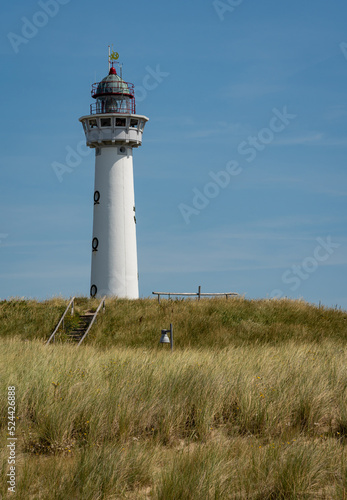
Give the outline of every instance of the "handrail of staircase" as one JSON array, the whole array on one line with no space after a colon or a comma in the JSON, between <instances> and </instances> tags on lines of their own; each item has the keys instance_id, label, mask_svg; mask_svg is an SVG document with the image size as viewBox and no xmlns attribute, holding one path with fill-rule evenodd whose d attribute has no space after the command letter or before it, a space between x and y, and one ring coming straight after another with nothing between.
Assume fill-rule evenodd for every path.
<instances>
[{"instance_id":1,"label":"handrail of staircase","mask_svg":"<svg viewBox=\"0 0 347 500\"><path fill-rule=\"evenodd\" d=\"M74 303L75 297L72 297L61 318L53 332L50 337L46 343L47 346L51 341L53 338L53 343L55 340L55 335L61 324L64 320L65 316L67 313L70 307L71 307L71 315L74 315Z\"/></svg>"},{"instance_id":2,"label":"handrail of staircase","mask_svg":"<svg viewBox=\"0 0 347 500\"><path fill-rule=\"evenodd\" d=\"M101 301L95 313L94 314L93 318L88 327L86 331L80 340L77 346L78 347L82 342L89 332L92 326L96 319L97 315L99 312L101 308L102 305L103 307L103 311L105 311L105 304L106 294L101 300Z\"/></svg>"}]
</instances>

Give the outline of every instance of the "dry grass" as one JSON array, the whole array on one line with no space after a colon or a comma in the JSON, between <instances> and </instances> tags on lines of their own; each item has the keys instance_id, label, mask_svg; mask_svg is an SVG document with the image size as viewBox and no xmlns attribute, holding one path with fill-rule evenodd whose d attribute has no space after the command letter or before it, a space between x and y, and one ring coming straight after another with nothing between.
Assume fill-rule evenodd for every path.
<instances>
[{"instance_id":1,"label":"dry grass","mask_svg":"<svg viewBox=\"0 0 347 500\"><path fill-rule=\"evenodd\" d=\"M158 346L158 337L162 328L168 328L170 323L174 323L175 333L175 343L178 348L208 348L219 349L229 346L284 343L291 340L299 343L312 342L321 342L324 338L345 343L347 339L347 312L313 306L303 301L279 300L246 300L242 298L235 299L173 300L164 300L159 305L155 299L143 299L135 301L111 299L106 300L106 315L101 313L86 343L107 348L113 345L120 347L143 347L151 349ZM18 299L0 302L0 337L16 335L28 340L39 339L46 340L58 321L67 304L66 300L57 298L45 302L29 301ZM99 301L81 297L76 300L76 317L66 316L66 326L69 330L78 320L78 315L87 310L95 310Z\"/></svg>"},{"instance_id":2,"label":"dry grass","mask_svg":"<svg viewBox=\"0 0 347 500\"><path fill-rule=\"evenodd\" d=\"M209 300L198 302L169 301L159 305L153 301L110 301L90 340L81 348L63 343L46 347L43 343L67 302L55 300L46 304L50 325L41 303L15 301L0 304L3 325L0 329L0 377L3 387L0 393L1 455L2 473L0 496L6 497L6 387L15 384L17 397L17 498L30 499L179 499L342 499L347 497L346 435L347 427L346 313L316 308L301 302L279 301ZM174 322L176 349L173 354L158 346L160 329ZM78 306L80 312L97 304L86 300Z\"/></svg>"}]
</instances>

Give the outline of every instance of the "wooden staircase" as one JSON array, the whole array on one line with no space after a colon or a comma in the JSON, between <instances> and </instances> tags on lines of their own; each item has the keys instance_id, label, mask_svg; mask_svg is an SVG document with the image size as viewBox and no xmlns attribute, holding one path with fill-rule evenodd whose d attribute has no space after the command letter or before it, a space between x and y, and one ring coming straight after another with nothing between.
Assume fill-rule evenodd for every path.
<instances>
[{"instance_id":1,"label":"wooden staircase","mask_svg":"<svg viewBox=\"0 0 347 500\"><path fill-rule=\"evenodd\" d=\"M85 334L89 327L94 317L95 313L91 312L87 312L83 315L79 317L79 322L76 328L66 335L71 340L75 342L80 342L80 341Z\"/></svg>"},{"instance_id":2,"label":"wooden staircase","mask_svg":"<svg viewBox=\"0 0 347 500\"><path fill-rule=\"evenodd\" d=\"M95 312L87 311L79 317L79 321L76 327L66 335L67 339L75 343L76 342L80 345L87 335L96 319L101 307L103 308L103 313L105 310L105 303L106 295L101 300L97 309ZM70 301L58 323L53 332L46 343L46 345L55 342L56 335L61 325L64 331L64 318L71 307L71 316L75 315L74 314L75 306L75 296Z\"/></svg>"}]
</instances>

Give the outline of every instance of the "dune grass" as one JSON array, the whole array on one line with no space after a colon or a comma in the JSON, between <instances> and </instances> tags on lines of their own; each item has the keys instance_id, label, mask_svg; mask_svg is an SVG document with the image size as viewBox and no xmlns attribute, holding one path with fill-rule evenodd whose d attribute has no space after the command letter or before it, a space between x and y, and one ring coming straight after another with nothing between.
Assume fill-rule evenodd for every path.
<instances>
[{"instance_id":1,"label":"dune grass","mask_svg":"<svg viewBox=\"0 0 347 500\"><path fill-rule=\"evenodd\" d=\"M50 346L43 345L67 302L55 299L46 303L14 301L0 304L4 325L0 327L0 378L3 387L0 393L1 484L0 497L6 498L7 453L6 448L7 386L16 386L17 446L17 498L34 499L184 499L347 499L347 425L346 312L315 308L303 302L226 300L166 301L159 305L154 301L108 301L106 314L102 315L91 337L80 348L63 342ZM174 353L158 345L161 328L168 327L170 322L174 323L175 343ZM97 306L97 302L85 299L77 306L77 313Z\"/></svg>"},{"instance_id":2,"label":"dune grass","mask_svg":"<svg viewBox=\"0 0 347 500\"><path fill-rule=\"evenodd\" d=\"M282 343L291 340L299 342L319 342L327 338L341 342L347 342L347 312L310 305L303 301L281 300L246 300L242 298L232 299L176 300L163 300L159 305L155 299L128 300L106 299L106 314L101 313L86 342L95 346L108 348L113 345L120 347L145 347L151 349L158 346L157 338L162 328L168 328L172 322L175 330L175 343L178 348L215 348L220 349L228 346L251 345L258 343L271 344ZM0 302L0 338L16 334L27 340L38 339L47 340L65 309L68 301L58 298L42 302L17 299ZM86 311L96 310L99 303L96 299L76 298L76 313L73 318L68 314L65 321L68 330L78 322L78 316Z\"/></svg>"}]
</instances>

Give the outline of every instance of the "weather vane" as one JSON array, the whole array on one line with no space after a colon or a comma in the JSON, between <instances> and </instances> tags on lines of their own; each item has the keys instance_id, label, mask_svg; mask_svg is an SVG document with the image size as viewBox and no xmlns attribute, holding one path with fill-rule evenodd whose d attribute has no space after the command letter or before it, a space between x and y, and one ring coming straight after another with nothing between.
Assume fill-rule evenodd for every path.
<instances>
[{"instance_id":1,"label":"weather vane","mask_svg":"<svg viewBox=\"0 0 347 500\"><path fill-rule=\"evenodd\" d=\"M110 56L110 59L113 60L118 60L119 56L118 52L115 52L113 50Z\"/></svg>"},{"instance_id":2,"label":"weather vane","mask_svg":"<svg viewBox=\"0 0 347 500\"><path fill-rule=\"evenodd\" d=\"M110 68L111 61L117 61L119 58L119 53L114 51L113 48L113 44L112 46L112 51L111 53L111 48L109 45L108 47L109 51L108 56L109 54L109 70Z\"/></svg>"}]
</instances>

